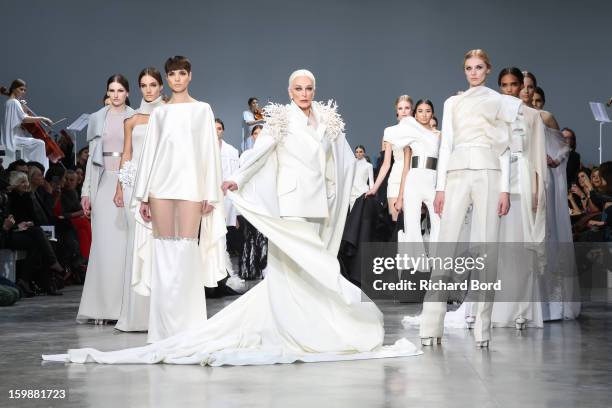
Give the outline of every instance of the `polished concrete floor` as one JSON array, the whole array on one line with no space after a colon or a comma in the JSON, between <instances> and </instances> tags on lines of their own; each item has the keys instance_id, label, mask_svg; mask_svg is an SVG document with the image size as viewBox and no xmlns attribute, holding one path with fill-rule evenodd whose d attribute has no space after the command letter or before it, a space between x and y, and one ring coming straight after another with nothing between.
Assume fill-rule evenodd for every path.
<instances>
[{"instance_id":1,"label":"polished concrete floor","mask_svg":"<svg viewBox=\"0 0 612 408\"><path fill-rule=\"evenodd\" d=\"M110 326L77 325L74 321L80 297L80 287L73 286L64 290L64 297L39 297L21 300L16 306L0 308L0 407L169 407L353 407L609 407L612 400L612 303L586 304L580 320L550 323L543 329L530 329L521 334L512 329L495 329L490 350L477 350L469 330L448 330L441 346L425 349L425 354L415 357L362 361L241 367L216 367L155 365L151 366L114 366L43 363L39 355L62 352L69 348L89 346L104 349L115 349L144 344L145 334L119 333ZM385 316L388 343L402 336L418 343L417 328L404 329L400 323L403 315L417 311L417 305L381 303ZM8 398L10 389L66 390L66 399L17 400ZM209 311L214 313L234 298L209 299Z\"/></svg>"}]
</instances>

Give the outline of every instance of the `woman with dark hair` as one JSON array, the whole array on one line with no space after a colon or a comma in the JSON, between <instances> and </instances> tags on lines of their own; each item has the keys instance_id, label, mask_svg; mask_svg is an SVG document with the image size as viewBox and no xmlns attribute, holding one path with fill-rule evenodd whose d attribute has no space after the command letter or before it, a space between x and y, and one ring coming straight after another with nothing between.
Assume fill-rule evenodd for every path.
<instances>
[{"instance_id":1,"label":"woman with dark hair","mask_svg":"<svg viewBox=\"0 0 612 408\"><path fill-rule=\"evenodd\" d=\"M537 110L524 105L511 125L510 152L511 156L510 171L510 208L507 216L501 218L499 242L511 243L500 248L498 268L498 278L504 282L504 292L508 301L494 302L492 318L493 325L500 327L515 327L520 330L528 327L543 327L542 304L533 300L538 299L538 280L544 270L539 266L543 264L546 212L545 181L547 177L544 124ZM502 69L498 77L498 86L502 94L518 98L525 82L521 70L515 67Z\"/></svg>"},{"instance_id":2,"label":"woman with dark hair","mask_svg":"<svg viewBox=\"0 0 612 408\"><path fill-rule=\"evenodd\" d=\"M416 102L414 112L414 116L403 119L399 124L385 129L384 140L393 145L402 148L404 152L403 168L400 187L400 194L395 204L395 208L398 212L403 210L404 218L404 229L398 233L398 241L402 243L402 250L415 257L428 253L424 248L421 230L421 210L423 203L427 207L431 226L429 237L430 242L437 242L440 222L440 216L434 212L435 187L438 153L440 142L440 132L430 130L430 122L434 113L433 103L425 98Z\"/></svg>"},{"instance_id":3,"label":"woman with dark hair","mask_svg":"<svg viewBox=\"0 0 612 408\"><path fill-rule=\"evenodd\" d=\"M139 107L130 118L126 119L124 123L124 141L120 164L119 178L116 189L114 200L116 206L124 209L127 225L127 242L124 271L123 300L119 319L115 327L122 331L144 331L148 330L149 310L149 299L135 292L132 288L132 279L134 275L141 276L141 270L150 260L144 259L142 249L150 245L149 236L150 223L138 223L135 216L138 211L138 204L132 200L133 187L139 161L143 147L150 115L154 109L164 103L162 95L163 81L160 73L155 67L149 67L144 69L139 73L138 82L143 98Z\"/></svg>"},{"instance_id":4,"label":"woman with dark hair","mask_svg":"<svg viewBox=\"0 0 612 408\"><path fill-rule=\"evenodd\" d=\"M133 110L126 105L129 89L128 81L122 74L114 74L106 82L107 93L110 98L110 104L90 115L87 133L87 139L89 143L89 157L81 193L81 203L85 216L91 216L92 242L87 270L79 309L76 321L83 323L91 319L97 324L103 324L105 320L112 321L119 319L122 303L124 279L124 268L127 239L127 226L124 212L113 204L113 197L116 191L124 140L124 120L133 114Z\"/></svg>"},{"instance_id":5,"label":"woman with dark hair","mask_svg":"<svg viewBox=\"0 0 612 408\"><path fill-rule=\"evenodd\" d=\"M24 153L22 159L28 161L33 160L39 162L47 169L49 166L49 161L46 155L46 149L44 141L28 136L27 132L22 128L22 123L33 123L40 122L48 124L52 123L51 119L40 116L29 116L24 110L20 100L26 95L26 82L20 79L15 79L8 89L4 87L0 87L0 93L9 97L5 104L5 113L3 125L1 129L1 141L7 151L10 161L15 160L15 151L19 149Z\"/></svg>"},{"instance_id":6,"label":"woman with dark hair","mask_svg":"<svg viewBox=\"0 0 612 408\"><path fill-rule=\"evenodd\" d=\"M150 225L151 235L147 245L135 247L137 254L145 263L140 269L137 265L133 270L132 284L137 293L149 297L150 308L147 341L153 343L206 321L206 304L204 286L215 287L218 281L226 278L224 242L226 231L223 204L221 163L213 113L210 104L193 99L188 92L192 77L191 62L184 56L175 56L167 59L165 65L166 81L173 94L168 102L157 107L150 113L133 189L132 204L140 207L136 222Z\"/></svg>"},{"instance_id":7,"label":"woman with dark hair","mask_svg":"<svg viewBox=\"0 0 612 408\"><path fill-rule=\"evenodd\" d=\"M374 181L373 168L372 164L367 161L365 157L366 151L364 145L359 145L355 147L355 157L357 161L356 163L355 174L351 194L349 210L352 207L356 199L367 192L370 188L374 186Z\"/></svg>"}]
</instances>

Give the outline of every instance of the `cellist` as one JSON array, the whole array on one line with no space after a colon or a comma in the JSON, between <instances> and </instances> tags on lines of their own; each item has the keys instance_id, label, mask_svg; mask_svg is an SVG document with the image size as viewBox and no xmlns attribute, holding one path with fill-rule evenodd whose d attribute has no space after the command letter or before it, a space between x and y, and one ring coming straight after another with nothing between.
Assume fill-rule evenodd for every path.
<instances>
[{"instance_id":1,"label":"cellist","mask_svg":"<svg viewBox=\"0 0 612 408\"><path fill-rule=\"evenodd\" d=\"M29 136L26 131L22 128L22 124L33 123L39 123L52 124L51 120L45 117L28 115L25 111L20 101L26 93L26 82L20 79L15 79L11 84L8 90L4 87L0 87L0 93L9 97L5 104L5 113L2 131L2 136L1 141L5 148L9 162L15 160L15 150L20 149L23 153L22 159L29 161L35 161L41 163L47 171L49 165L49 161L47 157L45 143L41 140Z\"/></svg>"}]
</instances>

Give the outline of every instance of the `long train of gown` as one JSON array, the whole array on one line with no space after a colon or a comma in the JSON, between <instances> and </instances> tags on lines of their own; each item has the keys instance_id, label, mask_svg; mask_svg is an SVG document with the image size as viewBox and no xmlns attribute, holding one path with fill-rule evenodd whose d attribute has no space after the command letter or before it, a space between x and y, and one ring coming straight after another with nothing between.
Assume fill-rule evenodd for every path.
<instances>
[{"instance_id":1,"label":"long train of gown","mask_svg":"<svg viewBox=\"0 0 612 408\"><path fill-rule=\"evenodd\" d=\"M391 346L382 346L384 334L382 313L358 288L341 276L335 255L328 251L318 233L319 225L309 222L284 219L258 214L238 195L230 194L241 214L251 221L269 240L268 266L266 279L196 328L146 346L110 352L103 352L90 348L69 350L67 354L42 356L44 360L54 361L91 362L114 364L124 363L145 364L153 363L218 365L253 365L281 363L350 360L418 355L422 353L409 340L401 339Z\"/></svg>"}]
</instances>

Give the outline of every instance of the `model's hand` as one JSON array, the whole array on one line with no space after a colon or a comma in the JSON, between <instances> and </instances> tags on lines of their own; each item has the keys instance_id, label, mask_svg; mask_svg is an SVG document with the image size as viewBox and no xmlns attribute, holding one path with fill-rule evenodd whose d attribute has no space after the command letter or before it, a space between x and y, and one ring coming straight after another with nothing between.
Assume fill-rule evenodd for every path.
<instances>
[{"instance_id":1,"label":"model's hand","mask_svg":"<svg viewBox=\"0 0 612 408\"><path fill-rule=\"evenodd\" d=\"M206 215L210 213L214 210L214 206L210 204L209 204L207 200L205 200L202 202L202 206L201 211L202 215Z\"/></svg>"},{"instance_id":2,"label":"model's hand","mask_svg":"<svg viewBox=\"0 0 612 408\"><path fill-rule=\"evenodd\" d=\"M371 196L375 196L377 194L377 190L373 188L369 190L365 193L365 196L366 198Z\"/></svg>"},{"instance_id":3,"label":"model's hand","mask_svg":"<svg viewBox=\"0 0 612 408\"><path fill-rule=\"evenodd\" d=\"M120 208L124 207L123 192L121 188L119 187L117 187L115 195L113 199L114 204L118 207Z\"/></svg>"},{"instance_id":4,"label":"model's hand","mask_svg":"<svg viewBox=\"0 0 612 408\"><path fill-rule=\"evenodd\" d=\"M87 217L89 217L91 213L91 207L90 198L87 196L83 196L81 199L81 205L83 209L84 215Z\"/></svg>"},{"instance_id":5,"label":"model's hand","mask_svg":"<svg viewBox=\"0 0 612 408\"><path fill-rule=\"evenodd\" d=\"M47 125L51 125L53 122L52 120L46 117L42 117L41 116L40 121L46 123Z\"/></svg>"},{"instance_id":6,"label":"model's hand","mask_svg":"<svg viewBox=\"0 0 612 408\"><path fill-rule=\"evenodd\" d=\"M399 213L402 210L403 206L403 199L402 197L398 197L395 202L394 205L395 210Z\"/></svg>"},{"instance_id":7,"label":"model's hand","mask_svg":"<svg viewBox=\"0 0 612 408\"><path fill-rule=\"evenodd\" d=\"M224 194L226 194L228 190L233 191L237 190L238 188L238 184L232 181L224 181L222 185L222 190Z\"/></svg>"},{"instance_id":8,"label":"model's hand","mask_svg":"<svg viewBox=\"0 0 612 408\"><path fill-rule=\"evenodd\" d=\"M145 202L142 202L140 206L139 212L142 218L145 222L150 222L152 218L149 204Z\"/></svg>"},{"instance_id":9,"label":"model's hand","mask_svg":"<svg viewBox=\"0 0 612 408\"><path fill-rule=\"evenodd\" d=\"M443 212L445 199L445 193L442 191L437 191L435 196L434 203L434 211L437 215L441 217Z\"/></svg>"},{"instance_id":10,"label":"model's hand","mask_svg":"<svg viewBox=\"0 0 612 408\"><path fill-rule=\"evenodd\" d=\"M501 192L500 195L498 205L498 216L506 216L510 208L509 192Z\"/></svg>"}]
</instances>

